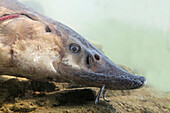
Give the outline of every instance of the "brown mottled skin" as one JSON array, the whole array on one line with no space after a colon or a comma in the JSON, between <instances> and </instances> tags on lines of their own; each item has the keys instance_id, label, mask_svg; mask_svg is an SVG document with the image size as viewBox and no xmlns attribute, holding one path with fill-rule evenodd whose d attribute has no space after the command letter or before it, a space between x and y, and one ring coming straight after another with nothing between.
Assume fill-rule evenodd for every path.
<instances>
[{"instance_id":1,"label":"brown mottled skin","mask_svg":"<svg viewBox=\"0 0 170 113\"><path fill-rule=\"evenodd\" d=\"M41 80L45 80L48 78L54 78L58 81L63 82L73 82L84 86L95 87L100 87L104 84L107 89L121 90L126 89L132 89L139 88L144 85L146 80L144 77L131 74L117 66L110 60L101 52L97 49L88 41L71 29L64 25L58 22L40 14L18 2L15 0L0 0L0 18L7 14L10 15L15 14L19 14L20 16L16 18L6 20L0 23L0 73L1 75L5 74L9 75L22 76L31 79ZM76 44L81 50L77 53L72 52L70 49L70 44Z\"/></svg>"}]
</instances>

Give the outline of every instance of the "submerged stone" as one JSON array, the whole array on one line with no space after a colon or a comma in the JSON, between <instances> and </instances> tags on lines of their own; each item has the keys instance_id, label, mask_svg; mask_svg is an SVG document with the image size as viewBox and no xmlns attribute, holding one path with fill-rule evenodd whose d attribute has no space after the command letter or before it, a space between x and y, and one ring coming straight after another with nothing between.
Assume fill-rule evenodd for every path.
<instances>
[{"instance_id":1,"label":"submerged stone","mask_svg":"<svg viewBox=\"0 0 170 113\"><path fill-rule=\"evenodd\" d=\"M96 92L91 89L77 89L73 90L67 90L57 93L56 94L56 100L58 103L58 105L75 105L87 103L89 101L94 101L96 96Z\"/></svg>"}]
</instances>

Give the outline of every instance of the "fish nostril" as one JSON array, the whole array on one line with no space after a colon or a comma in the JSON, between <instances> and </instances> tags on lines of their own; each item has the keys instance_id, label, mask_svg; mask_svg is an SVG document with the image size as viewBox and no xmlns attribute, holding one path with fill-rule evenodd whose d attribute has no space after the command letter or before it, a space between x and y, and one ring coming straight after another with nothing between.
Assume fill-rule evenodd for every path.
<instances>
[{"instance_id":1,"label":"fish nostril","mask_svg":"<svg viewBox=\"0 0 170 113\"><path fill-rule=\"evenodd\" d=\"M86 62L87 68L91 68L92 60L92 58L89 54L86 58Z\"/></svg>"},{"instance_id":2,"label":"fish nostril","mask_svg":"<svg viewBox=\"0 0 170 113\"><path fill-rule=\"evenodd\" d=\"M97 54L95 54L94 57L96 60L100 60L100 56Z\"/></svg>"},{"instance_id":3,"label":"fish nostril","mask_svg":"<svg viewBox=\"0 0 170 113\"><path fill-rule=\"evenodd\" d=\"M92 68L93 65L97 65L97 62L95 60L99 61L100 60L100 56L97 54L95 54L94 57L90 55L89 54L86 58L86 64L87 68Z\"/></svg>"},{"instance_id":4,"label":"fish nostril","mask_svg":"<svg viewBox=\"0 0 170 113\"><path fill-rule=\"evenodd\" d=\"M90 65L90 56L88 55L86 59L87 66L88 65Z\"/></svg>"},{"instance_id":5,"label":"fish nostril","mask_svg":"<svg viewBox=\"0 0 170 113\"><path fill-rule=\"evenodd\" d=\"M50 26L46 26L45 29L46 32L52 32L52 30L48 27Z\"/></svg>"}]
</instances>

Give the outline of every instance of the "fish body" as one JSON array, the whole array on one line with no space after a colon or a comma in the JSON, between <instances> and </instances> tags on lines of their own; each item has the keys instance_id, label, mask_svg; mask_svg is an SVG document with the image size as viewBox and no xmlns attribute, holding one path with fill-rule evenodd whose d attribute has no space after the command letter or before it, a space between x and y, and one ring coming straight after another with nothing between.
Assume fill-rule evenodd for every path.
<instances>
[{"instance_id":1,"label":"fish body","mask_svg":"<svg viewBox=\"0 0 170 113\"><path fill-rule=\"evenodd\" d=\"M146 79L143 77L134 75L124 70L118 66L114 63L88 41L80 35L70 28L59 22L40 14L15 0L1 0L0 3L0 73L1 75L5 74L23 77L34 80L47 80L50 78L55 79L59 82L66 82L79 84L83 86L96 87L102 87L104 84L107 89L119 90L134 89L142 87L146 83Z\"/></svg>"}]
</instances>

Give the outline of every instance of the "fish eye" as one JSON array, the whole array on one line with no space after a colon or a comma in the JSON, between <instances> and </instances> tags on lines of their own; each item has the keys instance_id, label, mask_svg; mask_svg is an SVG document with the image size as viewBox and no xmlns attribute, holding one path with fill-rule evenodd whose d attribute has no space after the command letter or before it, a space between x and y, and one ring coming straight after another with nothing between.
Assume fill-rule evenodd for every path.
<instances>
[{"instance_id":1,"label":"fish eye","mask_svg":"<svg viewBox=\"0 0 170 113\"><path fill-rule=\"evenodd\" d=\"M69 48L72 53L76 53L80 52L81 48L78 44L73 44L75 43L69 45L71 46Z\"/></svg>"}]
</instances>

